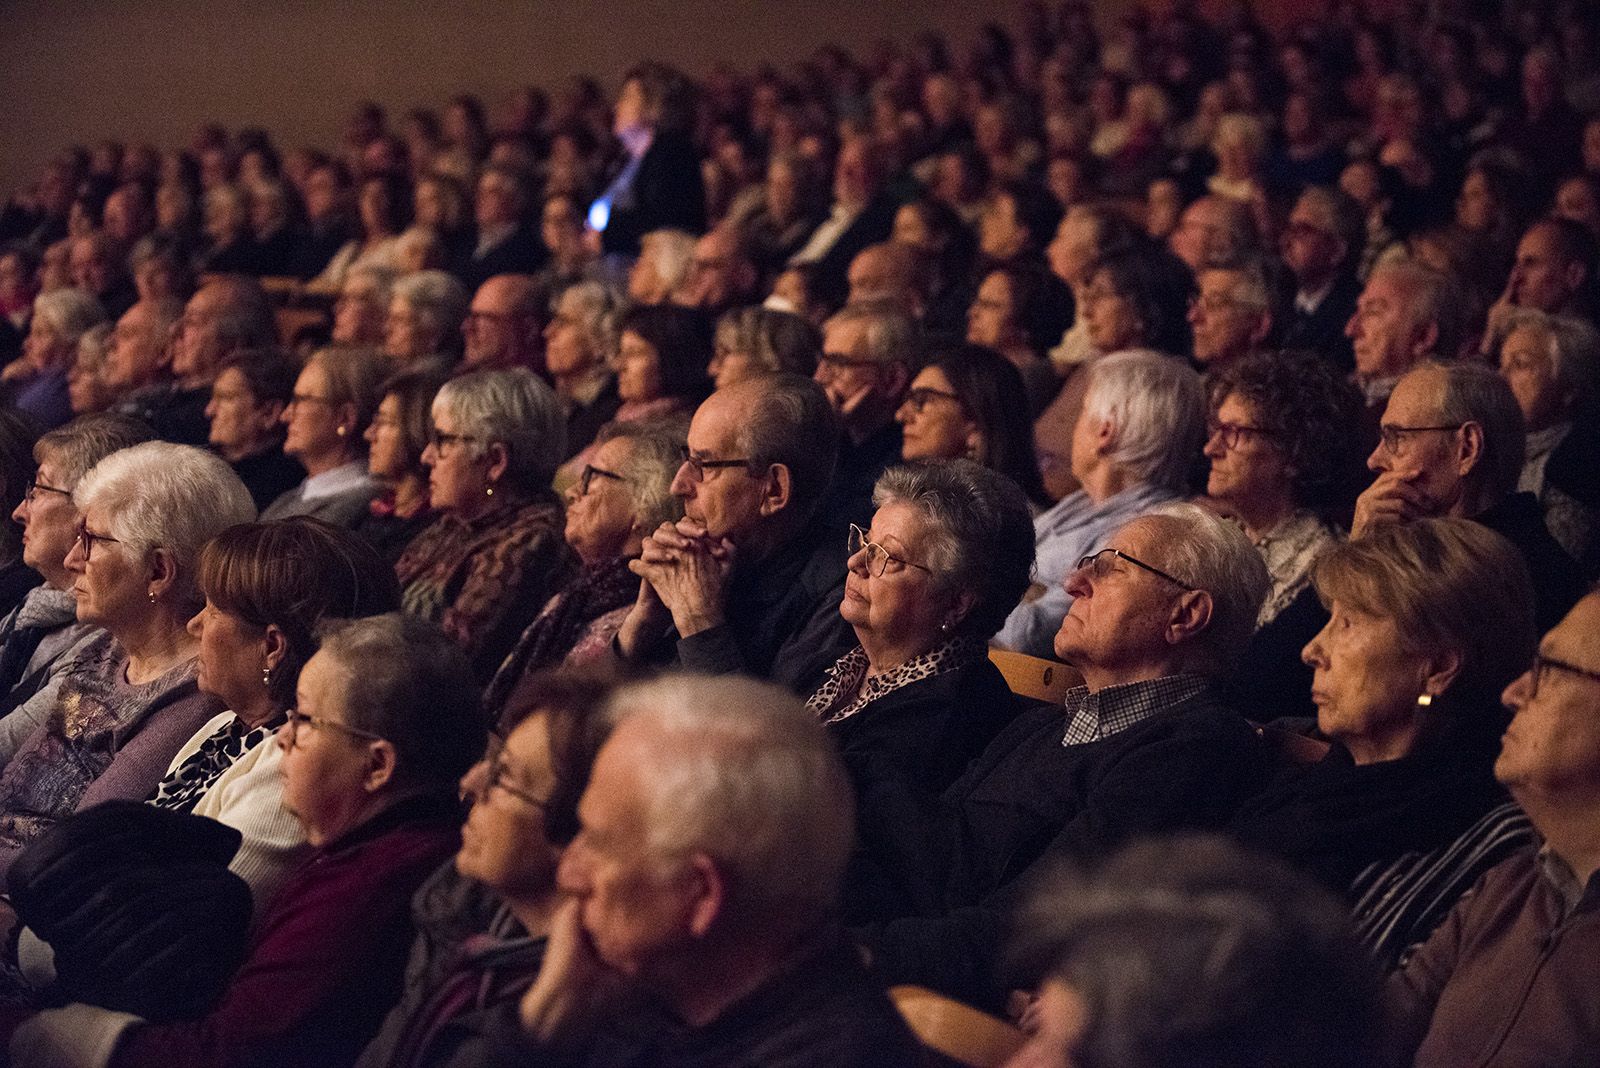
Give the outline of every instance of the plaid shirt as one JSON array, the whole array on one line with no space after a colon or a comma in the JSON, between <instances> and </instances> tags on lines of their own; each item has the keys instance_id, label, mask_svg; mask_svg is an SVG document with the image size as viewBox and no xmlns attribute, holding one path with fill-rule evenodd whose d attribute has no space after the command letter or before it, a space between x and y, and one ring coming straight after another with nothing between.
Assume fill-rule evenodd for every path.
<instances>
[{"instance_id":1,"label":"plaid shirt","mask_svg":"<svg viewBox=\"0 0 1600 1068\"><path fill-rule=\"evenodd\" d=\"M1067 727L1062 741L1063 746L1082 744L1110 737L1166 709L1197 696L1212 684L1208 677L1192 674L1178 674L1138 682L1107 687L1091 693L1085 685L1068 690L1064 702L1067 715Z\"/></svg>"}]
</instances>

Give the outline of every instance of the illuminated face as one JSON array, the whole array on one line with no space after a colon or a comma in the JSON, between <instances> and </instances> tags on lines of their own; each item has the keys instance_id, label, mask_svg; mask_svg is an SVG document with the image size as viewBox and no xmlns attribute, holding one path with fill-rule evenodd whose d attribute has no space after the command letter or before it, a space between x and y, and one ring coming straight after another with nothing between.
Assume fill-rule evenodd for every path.
<instances>
[{"instance_id":1,"label":"illuminated face","mask_svg":"<svg viewBox=\"0 0 1600 1068\"><path fill-rule=\"evenodd\" d=\"M1259 430L1261 424L1256 407L1236 394L1229 394L1219 405L1203 451L1211 462L1206 495L1226 503L1258 505L1292 498L1293 472L1283 451L1271 436ZM1226 442L1230 436L1236 440L1231 447Z\"/></svg>"},{"instance_id":2,"label":"illuminated face","mask_svg":"<svg viewBox=\"0 0 1600 1068\"><path fill-rule=\"evenodd\" d=\"M951 599L936 592L934 575L930 571L934 533L924 514L911 504L895 501L878 508L865 540L878 545L895 559L868 560L868 549L864 546L849 558L845 589L839 613L861 635L875 634L903 643L916 644L927 650L939 644L942 624L950 619Z\"/></svg>"},{"instance_id":3,"label":"illuminated face","mask_svg":"<svg viewBox=\"0 0 1600 1068\"><path fill-rule=\"evenodd\" d=\"M1394 618L1365 611L1334 599L1328 623L1305 648L1301 657L1314 671L1312 695L1320 730L1330 738L1362 748L1387 748L1414 728L1418 700L1429 672L1426 660L1404 649Z\"/></svg>"},{"instance_id":4,"label":"illuminated face","mask_svg":"<svg viewBox=\"0 0 1600 1068\"><path fill-rule=\"evenodd\" d=\"M946 374L939 367L926 367L918 374L895 416L902 426L902 458L906 460L959 458L981 450L981 431L969 417Z\"/></svg>"},{"instance_id":5,"label":"illuminated face","mask_svg":"<svg viewBox=\"0 0 1600 1068\"><path fill-rule=\"evenodd\" d=\"M1424 347L1423 324L1417 323L1411 308L1410 295L1392 273L1380 270L1371 276L1359 298L1355 311L1346 327L1346 334L1352 341L1357 374L1366 379L1378 379L1401 375L1420 358Z\"/></svg>"},{"instance_id":6,"label":"illuminated face","mask_svg":"<svg viewBox=\"0 0 1600 1068\"><path fill-rule=\"evenodd\" d=\"M1546 331L1534 326L1525 326L1512 331L1502 344L1500 358L1500 373L1510 386L1529 430L1538 430L1549 426L1566 414L1570 401L1555 373L1551 348L1554 340Z\"/></svg>"},{"instance_id":7,"label":"illuminated face","mask_svg":"<svg viewBox=\"0 0 1600 1068\"><path fill-rule=\"evenodd\" d=\"M1556 795L1574 791L1591 791L1600 769L1600 681L1586 673L1600 673L1600 597L1592 593L1580 600L1559 625L1546 634L1540 645L1540 656L1551 663L1525 673L1506 688L1502 700L1515 713L1505 734L1495 770L1497 778L1519 796Z\"/></svg>"}]
</instances>

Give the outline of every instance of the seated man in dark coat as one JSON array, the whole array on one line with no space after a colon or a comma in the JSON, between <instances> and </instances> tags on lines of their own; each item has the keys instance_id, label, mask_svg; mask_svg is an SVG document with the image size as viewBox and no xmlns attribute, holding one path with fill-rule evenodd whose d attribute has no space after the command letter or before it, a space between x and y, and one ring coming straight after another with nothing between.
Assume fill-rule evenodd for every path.
<instances>
[{"instance_id":1,"label":"seated man in dark coat","mask_svg":"<svg viewBox=\"0 0 1600 1068\"><path fill-rule=\"evenodd\" d=\"M770 686L743 679L676 676L621 691L611 703L619 725L601 750L579 807L580 831L563 857L558 881L572 897L557 913L541 971L515 1016L508 1013L492 1065L553 1064L628 1068L758 1064L768 1068L897 1066L921 1063L917 1046L891 1004L832 920L853 831L849 779L823 728L798 700Z\"/></svg>"},{"instance_id":2,"label":"seated man in dark coat","mask_svg":"<svg viewBox=\"0 0 1600 1068\"><path fill-rule=\"evenodd\" d=\"M1429 516L1453 515L1474 520L1507 538L1522 554L1534 582L1536 622L1541 631L1553 627L1588 589L1581 567L1549 534L1537 496L1516 490L1521 473L1525 439L1523 418L1511 388L1497 372L1483 365L1453 361L1424 363L1400 378L1383 413L1380 441L1367 463L1379 476L1358 498L1351 536L1359 538L1375 526Z\"/></svg>"},{"instance_id":3,"label":"seated man in dark coat","mask_svg":"<svg viewBox=\"0 0 1600 1068\"><path fill-rule=\"evenodd\" d=\"M474 291L490 278L502 274L533 274L544 264L548 254L527 219L531 201L527 180L516 170L492 165L485 168L478 181L474 209L478 232L477 244L471 256L459 273L468 289Z\"/></svg>"},{"instance_id":4,"label":"seated man in dark coat","mask_svg":"<svg viewBox=\"0 0 1600 1068\"><path fill-rule=\"evenodd\" d=\"M684 668L713 674L742 673L770 679L800 693L810 693L825 671L855 642L838 609L843 593L847 550L843 533L820 521L819 508L834 469L839 427L821 387L800 375L781 374L746 380L713 394L697 410L690 425L686 458L673 483L672 492L683 500L685 517L646 538L641 558L629 566L644 579L637 603L620 628L615 647L624 660L673 661Z\"/></svg>"},{"instance_id":5,"label":"seated man in dark coat","mask_svg":"<svg viewBox=\"0 0 1600 1068\"><path fill-rule=\"evenodd\" d=\"M1055 641L1055 653L1083 673L1085 685L1068 692L1065 709L1045 705L1021 714L921 820L907 820L903 850L908 865L930 882L916 895L933 903L921 916L902 917L863 933L888 981L924 984L965 1000L996 1007L1000 999L994 969L1006 926L1031 872L1058 860L1094 858L1141 834L1217 827L1265 781L1267 757L1245 718L1222 703L1216 686L1246 647L1269 582L1264 563L1238 527L1192 504L1167 504L1126 524L1066 580L1075 599ZM874 887L851 887L850 894L877 893Z\"/></svg>"}]
</instances>

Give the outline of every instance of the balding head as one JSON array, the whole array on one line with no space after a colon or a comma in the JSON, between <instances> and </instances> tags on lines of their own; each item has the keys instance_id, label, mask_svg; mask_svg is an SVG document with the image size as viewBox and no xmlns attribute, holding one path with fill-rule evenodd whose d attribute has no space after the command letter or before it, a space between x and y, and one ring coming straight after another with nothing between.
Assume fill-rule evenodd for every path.
<instances>
[{"instance_id":1,"label":"balding head","mask_svg":"<svg viewBox=\"0 0 1600 1068\"><path fill-rule=\"evenodd\" d=\"M462 328L465 341L464 366L473 370L520 366L536 367L542 356L541 338L543 329L544 289L537 279L529 275L505 274L488 278L475 293Z\"/></svg>"}]
</instances>

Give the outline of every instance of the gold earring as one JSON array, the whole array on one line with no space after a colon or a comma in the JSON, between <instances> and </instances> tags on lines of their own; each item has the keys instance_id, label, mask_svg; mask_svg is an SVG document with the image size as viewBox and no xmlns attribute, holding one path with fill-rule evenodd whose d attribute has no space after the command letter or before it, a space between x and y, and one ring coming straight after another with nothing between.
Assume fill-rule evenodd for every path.
<instances>
[{"instance_id":1,"label":"gold earring","mask_svg":"<svg viewBox=\"0 0 1600 1068\"><path fill-rule=\"evenodd\" d=\"M1425 692L1418 696L1416 703L1419 708L1429 708L1433 702L1434 699L1432 694Z\"/></svg>"},{"instance_id":2,"label":"gold earring","mask_svg":"<svg viewBox=\"0 0 1600 1068\"><path fill-rule=\"evenodd\" d=\"M343 425L339 425L336 429L337 436L344 437L347 433L347 428Z\"/></svg>"},{"instance_id":3,"label":"gold earring","mask_svg":"<svg viewBox=\"0 0 1600 1068\"><path fill-rule=\"evenodd\" d=\"M149 603L153 604L157 603L157 594L154 592L149 592L148 597Z\"/></svg>"}]
</instances>

